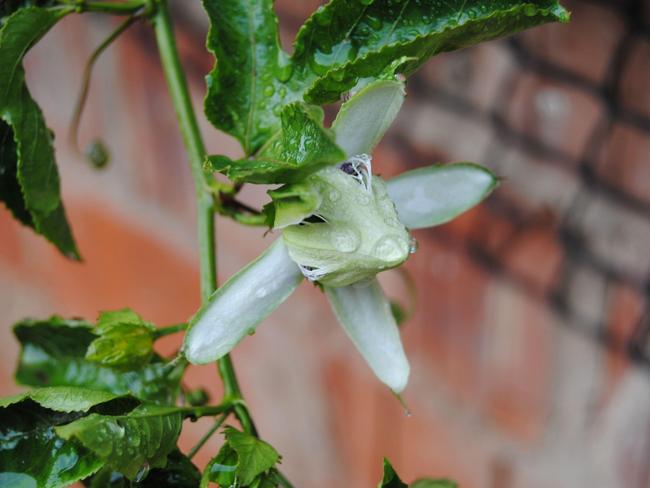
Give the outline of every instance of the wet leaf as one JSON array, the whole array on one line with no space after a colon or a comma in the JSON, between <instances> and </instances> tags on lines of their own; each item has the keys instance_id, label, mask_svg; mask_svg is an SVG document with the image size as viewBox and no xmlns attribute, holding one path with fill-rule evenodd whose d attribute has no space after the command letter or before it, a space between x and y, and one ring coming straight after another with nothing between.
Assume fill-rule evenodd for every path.
<instances>
[{"instance_id":1,"label":"wet leaf","mask_svg":"<svg viewBox=\"0 0 650 488\"><path fill-rule=\"evenodd\" d=\"M79 256L68 224L60 197L59 178L54 156L51 133L46 126L41 110L31 96L25 83L25 74L22 64L24 54L55 24L70 10L61 8L51 9L34 7L16 8L28 2L12 2L2 7L2 13L12 12L9 16L2 18L0 34L0 197L18 220L29 226L55 244L63 254L77 260Z\"/></svg>"},{"instance_id":2,"label":"wet leaf","mask_svg":"<svg viewBox=\"0 0 650 488\"><path fill-rule=\"evenodd\" d=\"M26 320L14 325L14 332L22 347L15 379L22 384L34 386L79 386L121 394L130 393L139 398L160 403L173 403L178 395L179 387L179 378L169 374L168 365L154 355L148 364L134 369L116 369L98 364L85 358L88 347L96 337L91 324L80 320L66 320L55 316L45 320Z\"/></svg>"}]
</instances>

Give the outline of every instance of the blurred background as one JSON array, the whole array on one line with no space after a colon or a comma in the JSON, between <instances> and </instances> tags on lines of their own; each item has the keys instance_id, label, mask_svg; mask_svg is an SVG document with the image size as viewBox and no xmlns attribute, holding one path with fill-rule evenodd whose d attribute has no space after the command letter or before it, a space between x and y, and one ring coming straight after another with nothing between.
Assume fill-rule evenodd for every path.
<instances>
[{"instance_id":1,"label":"blurred background","mask_svg":"<svg viewBox=\"0 0 650 488\"><path fill-rule=\"evenodd\" d=\"M543 26L515 37L436 57L408 81L408 97L397 121L374 155L375 170L386 176L430 163L468 160L487 165L505 179L500 189L484 203L450 224L416 233L420 249L406 264L419 288L415 316L402 327L405 346L412 365L411 382L404 395L412 413L409 418L387 389L375 379L336 322L321 292L306 283L233 353L245 395L263 436L283 454L283 469L297 487L371 487L379 481L383 456L389 457L404 480L429 475L453 477L464 488L650 488L650 316L650 0L564 0L573 15L571 24ZM11 377L19 349L9 327L20 318L55 314L96 318L98 311L129 307L160 326L185 320L198 309L198 277L192 183L149 26L133 27L99 60L80 134L84 144L101 135L111 152L110 166L97 172L67 145L67 128L87 56L116 25L114 18L70 15L27 58L28 83L55 134L65 203L84 259L82 264L68 262L43 240L13 221L4 207L0 209L0 386L2 396L19 390ZM214 62L203 46L207 25L198 0L174 2L179 44L199 114L204 90L203 78ZM218 219L219 273L222 282L271 242L262 229L245 228ZM299 24L322 2L278 0L283 43L288 50ZM200 121L210 151L235 156L241 153L235 141ZM191 368L187 382L191 386L206 385L217 402L221 390L214 367ZM207 419L186 426L181 446L192 446L211 422ZM405 296L400 276L389 274L383 279L391 296ZM195 458L202 465L215 454L221 441L216 435ZM264 203L264 188L245 188L242 198L255 206ZM181 342L178 336L163 339L160 351L172 354Z\"/></svg>"}]
</instances>

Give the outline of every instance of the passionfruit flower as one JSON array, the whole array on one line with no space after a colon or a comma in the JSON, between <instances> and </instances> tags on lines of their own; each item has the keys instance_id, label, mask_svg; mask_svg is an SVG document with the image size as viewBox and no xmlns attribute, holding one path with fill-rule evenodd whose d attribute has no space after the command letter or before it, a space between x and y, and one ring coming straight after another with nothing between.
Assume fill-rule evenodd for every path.
<instances>
[{"instance_id":1,"label":"passionfruit flower","mask_svg":"<svg viewBox=\"0 0 650 488\"><path fill-rule=\"evenodd\" d=\"M305 278L321 285L339 322L378 378L398 394L405 388L409 375L409 366L390 306L376 278L379 272L401 265L415 249L410 231L447 222L481 201L497 186L498 180L488 169L469 163L430 166L406 172L386 182L372 173L371 151L397 115L405 96L404 83L397 80L379 80L361 89L343 105L332 127L338 146L347 154L347 159L318 171L297 182L291 183L269 192L272 201L267 208L272 221L271 227L283 233L264 253L233 276L218 290L192 320L184 342L184 354L191 363L202 364L215 361L229 352L293 292Z\"/></svg>"}]
</instances>

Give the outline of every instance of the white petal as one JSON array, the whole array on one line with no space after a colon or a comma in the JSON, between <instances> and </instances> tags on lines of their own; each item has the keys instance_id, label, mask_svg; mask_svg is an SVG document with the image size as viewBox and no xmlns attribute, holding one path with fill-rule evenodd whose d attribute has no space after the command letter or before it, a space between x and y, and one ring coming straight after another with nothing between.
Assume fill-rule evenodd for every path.
<instances>
[{"instance_id":1,"label":"white petal","mask_svg":"<svg viewBox=\"0 0 650 488\"><path fill-rule=\"evenodd\" d=\"M389 304L385 297L377 280L373 279L370 283L366 282L338 288L325 287L325 291L339 321L355 345L378 378L396 393L400 393L407 384L410 368L402 346L397 325L391 312Z\"/></svg>"},{"instance_id":2,"label":"white petal","mask_svg":"<svg viewBox=\"0 0 650 488\"><path fill-rule=\"evenodd\" d=\"M248 334L254 331L256 326L286 299L302 281L303 276L299 268L290 258L280 237L260 256L233 276L213 294L207 305L203 307L193 319L185 338L184 349L185 355L190 362L196 364L205 364L216 360L230 352L236 344Z\"/></svg>"},{"instance_id":3,"label":"white petal","mask_svg":"<svg viewBox=\"0 0 650 488\"><path fill-rule=\"evenodd\" d=\"M448 165L434 165L406 172L387 182L389 196L394 201L399 218L408 229L415 229L438 225L449 221L477 204L489 195L499 182L498 178L487 169L471 163L457 163Z\"/></svg>"},{"instance_id":4,"label":"white petal","mask_svg":"<svg viewBox=\"0 0 650 488\"><path fill-rule=\"evenodd\" d=\"M349 100L343 104L332 126L336 136L336 143L350 156L362 154L370 154L372 150L392 123L401 107L405 94L403 82L388 80L379 80L364 87Z\"/></svg>"}]
</instances>

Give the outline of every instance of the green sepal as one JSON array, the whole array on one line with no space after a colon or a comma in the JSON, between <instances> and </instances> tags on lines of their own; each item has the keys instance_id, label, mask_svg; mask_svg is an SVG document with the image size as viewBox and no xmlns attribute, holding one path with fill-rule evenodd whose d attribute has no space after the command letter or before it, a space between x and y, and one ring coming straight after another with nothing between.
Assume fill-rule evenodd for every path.
<instances>
[{"instance_id":1,"label":"green sepal","mask_svg":"<svg viewBox=\"0 0 650 488\"><path fill-rule=\"evenodd\" d=\"M310 103L321 104L338 100L341 94L354 87L360 79L381 75L394 61L403 57L414 58L398 67L402 74L409 75L430 57L438 53L467 47L478 43L518 32L524 29L552 21L568 22L569 14L556 0L527 1L519 0L452 0L444 2L433 0L395 2L391 0L333 0L313 14L300 29L295 42L292 60L295 66L293 83L303 86L304 99Z\"/></svg>"},{"instance_id":2,"label":"green sepal","mask_svg":"<svg viewBox=\"0 0 650 488\"><path fill-rule=\"evenodd\" d=\"M402 481L397 474L388 459L384 458L383 465L383 475L382 479L376 488L408 488L408 485L403 482Z\"/></svg>"},{"instance_id":3,"label":"green sepal","mask_svg":"<svg viewBox=\"0 0 650 488\"><path fill-rule=\"evenodd\" d=\"M295 182L301 180L325 166L342 161L345 157L344 151L336 145L333 132L323 127L323 112L321 108L297 102L284 107L281 114L282 129L268 143L254 159L232 160L224 156L208 156L206 170L219 171L235 182L259 183L266 184Z\"/></svg>"},{"instance_id":4,"label":"green sepal","mask_svg":"<svg viewBox=\"0 0 650 488\"><path fill-rule=\"evenodd\" d=\"M361 154L370 154L395 119L401 107L405 97L404 83L399 81L382 79L369 83L358 91L347 101L343 103L332 126L332 128L336 135L336 141L349 157Z\"/></svg>"},{"instance_id":5,"label":"green sepal","mask_svg":"<svg viewBox=\"0 0 650 488\"><path fill-rule=\"evenodd\" d=\"M88 347L86 354L86 359L106 366L133 369L143 366L149 362L153 354L153 347L155 328L152 324L146 322L132 310L124 309L119 311L103 312L99 316L94 333L99 336Z\"/></svg>"},{"instance_id":6,"label":"green sepal","mask_svg":"<svg viewBox=\"0 0 650 488\"><path fill-rule=\"evenodd\" d=\"M297 224L317 212L322 200L320 194L312 185L304 183L296 183L285 185L275 190L271 190L267 192L273 201L264 207L264 211L268 217L269 227L276 229L284 228L289 225Z\"/></svg>"},{"instance_id":7,"label":"green sepal","mask_svg":"<svg viewBox=\"0 0 650 488\"><path fill-rule=\"evenodd\" d=\"M93 362L86 359L86 351L95 338L92 324L79 320L65 320L56 316L43 320L25 320L16 324L12 330L22 346L15 375L17 383L34 386L74 386L106 391L116 394L124 394L129 393L141 399L161 403L173 403L178 395L180 387L180 378L171 371L167 363L154 355L148 364L131 369L116 369Z\"/></svg>"},{"instance_id":8,"label":"green sepal","mask_svg":"<svg viewBox=\"0 0 650 488\"><path fill-rule=\"evenodd\" d=\"M51 133L45 124L42 112L31 96L25 83L25 73L22 63L25 53L48 32L51 27L71 10L62 8L52 9L33 7L17 8L15 2L2 9L13 13L3 18L0 33L0 198L19 221L29 226L52 242L63 254L72 259L80 259L61 201L59 178L54 156Z\"/></svg>"},{"instance_id":9,"label":"green sepal","mask_svg":"<svg viewBox=\"0 0 650 488\"><path fill-rule=\"evenodd\" d=\"M283 84L289 74L285 55L279 47L278 23L271 0L203 0L204 7L208 14L211 25L206 46L217 58L216 66L207 77L208 91L205 101L205 111L208 118L216 127L234 136L239 140L247 155L254 153L279 127L279 116L273 109L285 103L287 92Z\"/></svg>"}]
</instances>

